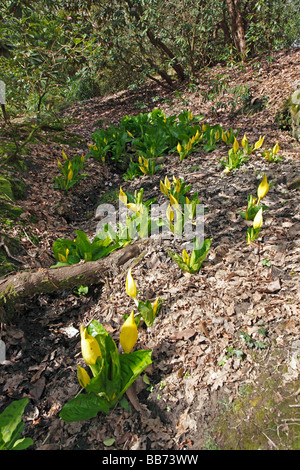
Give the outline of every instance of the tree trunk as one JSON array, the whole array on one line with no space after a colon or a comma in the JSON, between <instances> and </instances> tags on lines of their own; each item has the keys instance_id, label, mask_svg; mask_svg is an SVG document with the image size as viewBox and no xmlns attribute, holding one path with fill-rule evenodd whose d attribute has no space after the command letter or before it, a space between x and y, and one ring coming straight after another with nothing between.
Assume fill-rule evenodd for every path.
<instances>
[{"instance_id":1,"label":"tree trunk","mask_svg":"<svg viewBox=\"0 0 300 470\"><path fill-rule=\"evenodd\" d=\"M6 124L8 121L8 117L6 112L5 105L3 104L1 104L1 108L3 115L3 117Z\"/></svg>"},{"instance_id":2,"label":"tree trunk","mask_svg":"<svg viewBox=\"0 0 300 470\"><path fill-rule=\"evenodd\" d=\"M166 44L165 44L157 37L149 27L146 31L147 36L149 40L152 45L166 56L172 61L171 67L173 68L177 75L178 79L182 81L185 79L185 75L184 71L182 67L173 53ZM125 0L128 6L129 11L130 11L132 16L135 18L138 23L141 22L141 18L143 14L143 10L141 5L135 7L131 1L132 0Z\"/></svg>"},{"instance_id":3,"label":"tree trunk","mask_svg":"<svg viewBox=\"0 0 300 470\"><path fill-rule=\"evenodd\" d=\"M232 35L234 42L236 48L241 57L242 61L244 62L246 55L246 43L245 38L244 27L239 5L239 0L226 0L227 5L231 24L231 29Z\"/></svg>"},{"instance_id":4,"label":"tree trunk","mask_svg":"<svg viewBox=\"0 0 300 470\"><path fill-rule=\"evenodd\" d=\"M120 266L124 265L129 260L138 256L149 239L145 239L132 243L124 248L112 253L108 256L92 262L79 263L75 265L46 269L40 268L35 271L18 272L0 280L0 323L8 323L12 321L14 314L24 311L25 303L25 299L29 299L39 294L53 292L65 289L71 289L83 285L93 285L105 283L105 273L109 272L116 275Z\"/></svg>"}]
</instances>

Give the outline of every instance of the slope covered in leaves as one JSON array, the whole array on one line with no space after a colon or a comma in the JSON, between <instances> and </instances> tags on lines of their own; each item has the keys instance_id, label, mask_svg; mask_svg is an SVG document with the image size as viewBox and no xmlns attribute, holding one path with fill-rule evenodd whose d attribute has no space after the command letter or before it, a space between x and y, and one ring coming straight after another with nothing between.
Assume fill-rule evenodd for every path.
<instances>
[{"instance_id":1,"label":"slope covered in leaves","mask_svg":"<svg viewBox=\"0 0 300 470\"><path fill-rule=\"evenodd\" d=\"M175 175L192 185L205 209L205 237L213 240L207 259L198 274L184 275L167 251L182 253L181 239L149 239L140 256L112 269L105 276L102 287L90 286L87 294L81 295L69 291L37 296L28 302L24 312L3 328L1 334L6 346L7 361L1 365L0 391L1 411L13 400L30 397L24 416L26 436L31 437L39 449L104 449L117 450L230 448L235 449L299 449L299 433L295 424L299 419L299 276L299 189L289 189L288 183L299 175L299 143L290 134L289 130L280 128L275 118L299 78L299 50L274 53L272 60L252 61L242 69L238 66L230 68L218 66L202 73L198 83L184 87L174 94L151 85L135 91L129 91L77 104L63 113L72 119L67 130L82 137L76 146L54 142L52 133L45 131L46 143L31 144L24 181L27 185L26 199L17 201L24 213L13 225L1 228L10 236L19 236L21 249L16 256L23 270L48 267L54 264L52 245L57 238L73 238L76 230L84 230L90 237L94 236L98 221L94 218L97 205L106 202L117 205L120 186L131 193L144 187L144 201L154 196L161 200L160 181ZM154 175L124 181L122 171L89 158L86 171L89 175L72 188L68 194L53 188L53 176L58 174L57 161L63 149L68 156L87 153L92 133L99 128L118 123L124 116L147 112L155 108L161 108L168 116L189 109L194 115L202 114L209 123L238 130L239 142L245 133L252 144L265 135L265 145L272 148L278 140L282 157L279 162L266 162L260 151L236 171L224 175L220 162L227 154L228 149L221 145L210 152L199 149L181 162L176 152L165 157L162 168ZM153 363L130 391L123 406L119 405L106 416L102 414L86 422L65 423L58 417L62 406L81 390L76 375L77 364L83 365L80 352L79 326L95 319L101 322L117 343L124 316L135 307L125 290L125 277L131 266L141 298L153 300L159 295L163 301L162 308L152 327L139 329L138 348L151 348ZM246 208L248 194L254 194L265 172L271 187L264 201L267 206L261 238L249 246L245 239L247 224L238 214Z\"/></svg>"}]
</instances>

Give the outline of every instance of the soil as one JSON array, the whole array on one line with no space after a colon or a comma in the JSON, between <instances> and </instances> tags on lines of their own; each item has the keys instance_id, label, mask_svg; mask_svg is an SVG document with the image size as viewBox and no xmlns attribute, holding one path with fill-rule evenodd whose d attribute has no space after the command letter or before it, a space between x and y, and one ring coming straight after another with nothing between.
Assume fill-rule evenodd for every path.
<instances>
[{"instance_id":1,"label":"soil","mask_svg":"<svg viewBox=\"0 0 300 470\"><path fill-rule=\"evenodd\" d=\"M276 119L299 78L300 50L279 51L244 65L218 66L202 71L192 85L185 84L175 93L153 84L77 103L61 112L61 116L69 120L62 143L51 129L42 131L43 139L30 144L24 159L27 169L21 176L26 185L26 197L17 201L24 213L10 225L1 225L1 232L19 240L18 249L13 252L11 262L16 270L49 267L55 263L51 246L57 238L72 238L78 228L93 238L98 222L95 218L96 207L105 201L117 205L119 188L132 193L137 189L144 188L144 200L154 197L161 201L159 182L175 175L192 185L205 209L205 238L213 238L209 254L199 274L185 275L170 257L167 250L182 252L181 240L152 239L139 258L130 260L106 278L105 284L89 287L88 293L81 296L69 290L40 295L28 300L21 314L16 313L13 323L2 325L1 337L6 347L6 360L0 364L0 413L10 402L26 397L30 398L23 417L25 425L23 435L34 440L31 450L109 450L300 449L299 422L299 365L300 349L299 326L300 226L299 189L289 189L288 183L299 176L299 142L291 136L290 128L279 125ZM68 156L88 153L88 144L92 144L91 134L97 129L110 123L117 124L123 116L147 112L160 107L168 116L189 108L194 115L203 114L208 122L239 130L239 139L246 133L249 142L254 143L264 134L266 148L272 148L278 140L282 157L279 162L267 162L261 154L261 149L236 171L224 174L220 160L228 155L225 143L210 153L200 149L180 163L177 155L168 155L159 173L124 182L122 171L89 158L86 177L67 194L53 187L53 175L58 175L57 162L63 149ZM125 277L130 266L142 299L154 300L158 295L163 301L162 308L152 327L139 329L138 348L152 349L153 362L125 396L128 404L119 404L107 415L100 414L89 421L66 423L58 416L62 406L81 391L76 374L77 363L83 366L80 349L79 327L95 319L101 322L117 342L124 315L135 307L125 290ZM238 213L246 208L248 194L254 194L265 172L271 187L264 201L268 208L264 213L264 225L259 239L248 246L245 239L247 224Z\"/></svg>"}]
</instances>

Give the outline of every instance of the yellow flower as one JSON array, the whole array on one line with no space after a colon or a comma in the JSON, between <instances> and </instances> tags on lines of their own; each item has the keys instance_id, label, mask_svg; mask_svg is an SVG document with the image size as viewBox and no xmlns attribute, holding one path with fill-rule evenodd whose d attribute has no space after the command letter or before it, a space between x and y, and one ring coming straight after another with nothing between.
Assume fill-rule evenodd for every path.
<instances>
[{"instance_id":1,"label":"yellow flower","mask_svg":"<svg viewBox=\"0 0 300 470\"><path fill-rule=\"evenodd\" d=\"M174 212L171 208L171 207L170 203L169 205L166 212L167 219L171 222L174 220Z\"/></svg>"},{"instance_id":2,"label":"yellow flower","mask_svg":"<svg viewBox=\"0 0 300 470\"><path fill-rule=\"evenodd\" d=\"M269 185L265 173L263 179L258 187L257 192L258 198L258 202L257 202L259 205L260 200L267 194L269 190Z\"/></svg>"},{"instance_id":3,"label":"yellow flower","mask_svg":"<svg viewBox=\"0 0 300 470\"><path fill-rule=\"evenodd\" d=\"M68 160L68 158L64 151L62 149L62 155L63 159Z\"/></svg>"},{"instance_id":4,"label":"yellow flower","mask_svg":"<svg viewBox=\"0 0 300 470\"><path fill-rule=\"evenodd\" d=\"M260 138L255 144L254 149L255 150L256 150L260 148L263 144L265 136L261 137Z\"/></svg>"},{"instance_id":5,"label":"yellow flower","mask_svg":"<svg viewBox=\"0 0 300 470\"><path fill-rule=\"evenodd\" d=\"M152 306L153 316L154 319L155 317L156 316L159 304L159 297L158 297Z\"/></svg>"},{"instance_id":6,"label":"yellow flower","mask_svg":"<svg viewBox=\"0 0 300 470\"><path fill-rule=\"evenodd\" d=\"M123 204L127 204L127 197L125 193L124 192L120 186L119 199Z\"/></svg>"},{"instance_id":7,"label":"yellow flower","mask_svg":"<svg viewBox=\"0 0 300 470\"><path fill-rule=\"evenodd\" d=\"M224 133L222 129L222 136L221 137L224 142L227 143L228 138L227 137L225 133Z\"/></svg>"},{"instance_id":8,"label":"yellow flower","mask_svg":"<svg viewBox=\"0 0 300 470\"><path fill-rule=\"evenodd\" d=\"M168 192L167 188L163 182L161 180L160 183L160 188L161 192L167 196L168 196Z\"/></svg>"},{"instance_id":9,"label":"yellow flower","mask_svg":"<svg viewBox=\"0 0 300 470\"><path fill-rule=\"evenodd\" d=\"M132 134L133 133L130 133L127 129L127 133L129 137L134 138Z\"/></svg>"},{"instance_id":10,"label":"yellow flower","mask_svg":"<svg viewBox=\"0 0 300 470\"><path fill-rule=\"evenodd\" d=\"M218 129L215 135L215 140L219 140L220 136L220 133Z\"/></svg>"},{"instance_id":11,"label":"yellow flower","mask_svg":"<svg viewBox=\"0 0 300 470\"><path fill-rule=\"evenodd\" d=\"M182 252L182 257L183 261L188 265L186 266L189 266L190 258L188 254L184 248Z\"/></svg>"},{"instance_id":12,"label":"yellow flower","mask_svg":"<svg viewBox=\"0 0 300 470\"><path fill-rule=\"evenodd\" d=\"M73 172L71 168L68 173L67 181L69 182L73 177Z\"/></svg>"},{"instance_id":13,"label":"yellow flower","mask_svg":"<svg viewBox=\"0 0 300 470\"><path fill-rule=\"evenodd\" d=\"M278 153L279 149L279 145L277 141L275 145L273 148L273 154L274 156Z\"/></svg>"},{"instance_id":14,"label":"yellow flower","mask_svg":"<svg viewBox=\"0 0 300 470\"><path fill-rule=\"evenodd\" d=\"M63 167L59 159L57 160L57 164L62 170Z\"/></svg>"},{"instance_id":15,"label":"yellow flower","mask_svg":"<svg viewBox=\"0 0 300 470\"><path fill-rule=\"evenodd\" d=\"M58 260L61 262L67 262L68 255L69 253L69 249L66 249L66 253L65 256L60 253L58 253Z\"/></svg>"},{"instance_id":16,"label":"yellow flower","mask_svg":"<svg viewBox=\"0 0 300 470\"><path fill-rule=\"evenodd\" d=\"M132 311L130 315L126 320L123 325L121 329L120 335L119 337L120 343L125 353L130 353L130 352L133 348L137 342L138 336L137 326L134 319L134 311Z\"/></svg>"},{"instance_id":17,"label":"yellow flower","mask_svg":"<svg viewBox=\"0 0 300 470\"><path fill-rule=\"evenodd\" d=\"M244 133L244 136L241 142L242 147L245 148L247 141L248 141L246 136Z\"/></svg>"},{"instance_id":18,"label":"yellow flower","mask_svg":"<svg viewBox=\"0 0 300 470\"><path fill-rule=\"evenodd\" d=\"M133 278L131 272L131 268L130 268L127 275L126 282L126 291L128 295L134 299L136 299L137 295L137 291L134 279Z\"/></svg>"},{"instance_id":19,"label":"yellow flower","mask_svg":"<svg viewBox=\"0 0 300 470\"><path fill-rule=\"evenodd\" d=\"M84 163L85 158L83 154L81 157L81 162Z\"/></svg>"},{"instance_id":20,"label":"yellow flower","mask_svg":"<svg viewBox=\"0 0 300 470\"><path fill-rule=\"evenodd\" d=\"M181 183L179 179L177 179L175 185L175 190L176 194L177 194L179 195L181 187Z\"/></svg>"},{"instance_id":21,"label":"yellow flower","mask_svg":"<svg viewBox=\"0 0 300 470\"><path fill-rule=\"evenodd\" d=\"M188 153L192 148L192 143L191 138L185 146L185 149Z\"/></svg>"},{"instance_id":22,"label":"yellow flower","mask_svg":"<svg viewBox=\"0 0 300 470\"><path fill-rule=\"evenodd\" d=\"M234 138L233 149L235 154L238 150L239 148L239 146L238 142L236 138Z\"/></svg>"},{"instance_id":23,"label":"yellow flower","mask_svg":"<svg viewBox=\"0 0 300 470\"><path fill-rule=\"evenodd\" d=\"M263 223L263 218L262 214L263 210L262 207L257 213L253 221L253 228L256 229L261 228Z\"/></svg>"},{"instance_id":24,"label":"yellow flower","mask_svg":"<svg viewBox=\"0 0 300 470\"><path fill-rule=\"evenodd\" d=\"M102 357L100 348L99 344L96 339L92 336L88 334L87 329L82 325L80 326L81 344L81 350L84 361L89 365L94 365L96 364L97 358Z\"/></svg>"},{"instance_id":25,"label":"yellow flower","mask_svg":"<svg viewBox=\"0 0 300 470\"><path fill-rule=\"evenodd\" d=\"M80 385L84 388L87 386L91 379L86 370L78 365L77 366L77 377Z\"/></svg>"},{"instance_id":26,"label":"yellow flower","mask_svg":"<svg viewBox=\"0 0 300 470\"><path fill-rule=\"evenodd\" d=\"M182 147L179 141L177 145L177 150L179 154L180 154L182 150Z\"/></svg>"},{"instance_id":27,"label":"yellow flower","mask_svg":"<svg viewBox=\"0 0 300 470\"><path fill-rule=\"evenodd\" d=\"M202 127L202 131L205 132L207 128L206 124L203 124Z\"/></svg>"},{"instance_id":28,"label":"yellow flower","mask_svg":"<svg viewBox=\"0 0 300 470\"><path fill-rule=\"evenodd\" d=\"M175 208L175 209L179 207L179 204L176 198L171 194L170 193L169 197L171 205L172 206L176 207Z\"/></svg>"},{"instance_id":29,"label":"yellow flower","mask_svg":"<svg viewBox=\"0 0 300 470\"><path fill-rule=\"evenodd\" d=\"M164 184L168 191L169 190L171 189L171 184L166 175L165 178Z\"/></svg>"}]
</instances>

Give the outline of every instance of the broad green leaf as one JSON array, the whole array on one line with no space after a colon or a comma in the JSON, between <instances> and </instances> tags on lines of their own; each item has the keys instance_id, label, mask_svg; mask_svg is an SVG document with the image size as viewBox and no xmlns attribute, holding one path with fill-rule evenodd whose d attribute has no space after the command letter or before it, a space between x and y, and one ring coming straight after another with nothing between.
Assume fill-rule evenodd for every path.
<instances>
[{"instance_id":1,"label":"broad green leaf","mask_svg":"<svg viewBox=\"0 0 300 470\"><path fill-rule=\"evenodd\" d=\"M93 393L87 394L80 394L74 398L64 405L59 415L65 422L68 422L87 420L91 418L96 417L99 412L102 412L106 414L109 413L109 405L106 399L98 396Z\"/></svg>"},{"instance_id":2,"label":"broad green leaf","mask_svg":"<svg viewBox=\"0 0 300 470\"><path fill-rule=\"evenodd\" d=\"M152 350L137 350L139 351L134 351L128 354L124 353L120 355L121 384L121 389L119 393L119 400L129 387L137 378L152 362L151 358Z\"/></svg>"},{"instance_id":3,"label":"broad green leaf","mask_svg":"<svg viewBox=\"0 0 300 470\"><path fill-rule=\"evenodd\" d=\"M192 252L190 259L190 263L191 271L192 273L198 272L202 265L205 260L211 245L212 239L208 239L204 240L200 245L198 239L194 239L195 247Z\"/></svg>"},{"instance_id":4,"label":"broad green leaf","mask_svg":"<svg viewBox=\"0 0 300 470\"><path fill-rule=\"evenodd\" d=\"M184 272L189 272L189 267L183 260L181 256L175 253L171 252L168 250L167 250L172 259L175 261L182 270Z\"/></svg>"},{"instance_id":5,"label":"broad green leaf","mask_svg":"<svg viewBox=\"0 0 300 470\"><path fill-rule=\"evenodd\" d=\"M149 300L145 301L147 302L139 301L138 306L138 310L141 314L147 326L152 326L154 320L153 315L153 310L151 302Z\"/></svg>"},{"instance_id":6,"label":"broad green leaf","mask_svg":"<svg viewBox=\"0 0 300 470\"><path fill-rule=\"evenodd\" d=\"M20 439L15 442L12 448L12 450L23 450L34 444L34 441L30 438L22 438L24 439Z\"/></svg>"},{"instance_id":7,"label":"broad green leaf","mask_svg":"<svg viewBox=\"0 0 300 470\"><path fill-rule=\"evenodd\" d=\"M7 406L0 416L0 437L2 441L6 444L17 439L23 430L24 424L21 420L26 406L28 402L28 398L24 398L13 402Z\"/></svg>"},{"instance_id":8,"label":"broad green leaf","mask_svg":"<svg viewBox=\"0 0 300 470\"><path fill-rule=\"evenodd\" d=\"M113 438L109 438L104 441L103 442L104 445L108 447L112 446L115 442L115 439Z\"/></svg>"}]
</instances>

